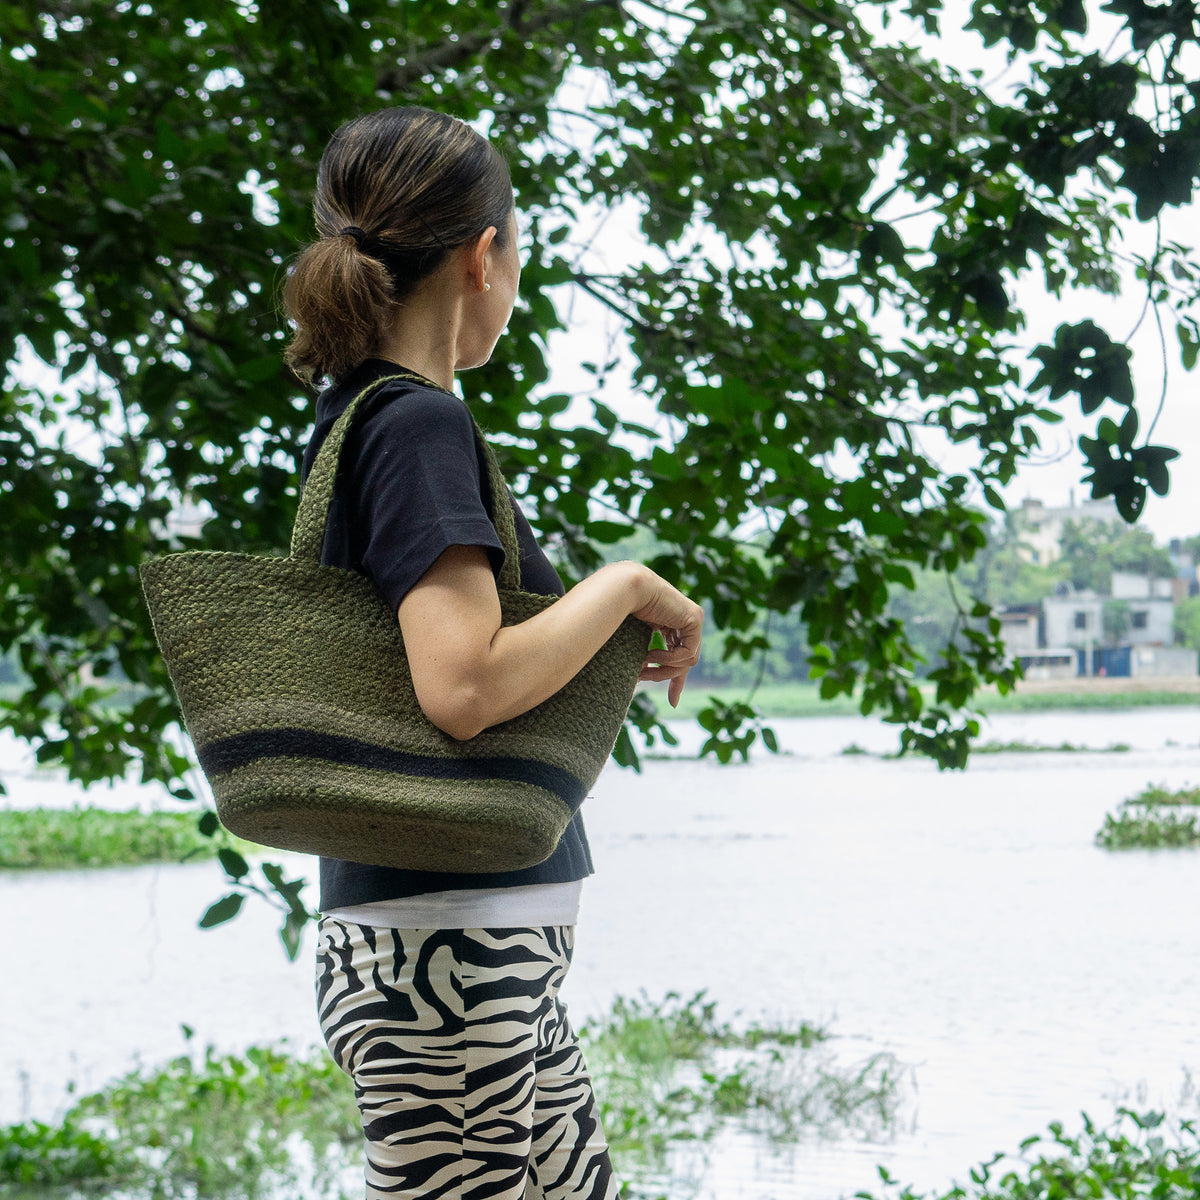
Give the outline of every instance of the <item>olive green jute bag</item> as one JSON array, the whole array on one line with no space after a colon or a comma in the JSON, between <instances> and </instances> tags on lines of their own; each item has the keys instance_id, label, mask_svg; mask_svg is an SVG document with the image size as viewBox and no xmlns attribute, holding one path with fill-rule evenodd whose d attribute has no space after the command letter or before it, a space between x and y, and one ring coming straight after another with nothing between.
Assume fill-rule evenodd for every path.
<instances>
[{"instance_id":1,"label":"olive green jute bag","mask_svg":"<svg viewBox=\"0 0 1200 1200\"><path fill-rule=\"evenodd\" d=\"M142 564L141 578L156 635L221 821L233 833L260 844L371 864L423 870L477 873L525 869L548 857L612 751L649 646L650 626L630 617L568 685L532 710L460 742L433 726L418 706L396 616L368 577L319 562L343 439L376 382L353 400L327 436L301 496L289 558L202 551L171 554ZM520 591L517 542L508 490L493 454L476 427L487 460L492 518L506 555L497 586L504 625L520 624L558 599Z\"/></svg>"}]
</instances>

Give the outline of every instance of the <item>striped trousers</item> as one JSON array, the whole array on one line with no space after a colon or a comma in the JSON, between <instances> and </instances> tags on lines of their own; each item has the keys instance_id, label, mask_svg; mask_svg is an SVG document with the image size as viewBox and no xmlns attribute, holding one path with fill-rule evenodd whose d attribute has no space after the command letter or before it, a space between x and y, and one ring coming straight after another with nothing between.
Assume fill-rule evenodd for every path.
<instances>
[{"instance_id":1,"label":"striped trousers","mask_svg":"<svg viewBox=\"0 0 1200 1200\"><path fill-rule=\"evenodd\" d=\"M379 1200L619 1200L583 1057L558 995L572 953L573 927L446 930L395 930L371 928L323 917L319 926L317 993L321 1029L334 1060L353 1079L366 1140L366 1198Z\"/></svg>"}]
</instances>

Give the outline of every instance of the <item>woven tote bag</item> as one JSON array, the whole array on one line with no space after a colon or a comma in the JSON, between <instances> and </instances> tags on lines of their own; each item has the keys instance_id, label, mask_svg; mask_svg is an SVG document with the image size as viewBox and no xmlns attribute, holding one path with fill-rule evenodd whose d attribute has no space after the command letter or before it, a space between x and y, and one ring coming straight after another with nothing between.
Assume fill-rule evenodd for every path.
<instances>
[{"instance_id":1,"label":"woven tote bag","mask_svg":"<svg viewBox=\"0 0 1200 1200\"><path fill-rule=\"evenodd\" d=\"M355 415L376 388L400 375L376 382L353 400L326 437L301 496L288 558L225 552L187 551L146 561L140 573L153 627L200 764L212 788L218 818L231 832L259 844L370 864L422 870L475 873L524 869L547 859L608 758L624 719L650 642L650 626L630 617L569 684L539 705L464 742L453 739L427 720L417 702L397 617L368 577L319 562L342 445ZM497 585L504 625L521 623L558 599L520 591L517 541L508 490L495 457L475 427L486 458L491 515L506 555Z\"/></svg>"}]
</instances>

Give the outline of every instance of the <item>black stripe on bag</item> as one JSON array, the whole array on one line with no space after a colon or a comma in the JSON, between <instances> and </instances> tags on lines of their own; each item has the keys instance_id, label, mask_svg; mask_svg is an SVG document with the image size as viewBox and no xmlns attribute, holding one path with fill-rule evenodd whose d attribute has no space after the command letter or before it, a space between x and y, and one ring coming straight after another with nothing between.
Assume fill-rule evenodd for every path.
<instances>
[{"instance_id":1,"label":"black stripe on bag","mask_svg":"<svg viewBox=\"0 0 1200 1200\"><path fill-rule=\"evenodd\" d=\"M465 780L501 779L534 785L555 795L575 811L587 794L583 783L566 770L538 761L512 757L447 758L407 753L340 735L320 733L300 728L276 728L231 735L196 749L198 758L205 774L219 775L258 760L282 757L317 760L432 779Z\"/></svg>"}]
</instances>

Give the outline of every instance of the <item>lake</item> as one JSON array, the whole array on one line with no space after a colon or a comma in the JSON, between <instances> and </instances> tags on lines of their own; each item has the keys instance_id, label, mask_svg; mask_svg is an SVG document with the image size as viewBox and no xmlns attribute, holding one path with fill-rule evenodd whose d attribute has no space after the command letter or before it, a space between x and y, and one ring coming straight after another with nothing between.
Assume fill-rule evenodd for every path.
<instances>
[{"instance_id":1,"label":"lake","mask_svg":"<svg viewBox=\"0 0 1200 1200\"><path fill-rule=\"evenodd\" d=\"M965 773L940 773L927 761L878 758L896 745L896 730L855 716L772 722L787 753L727 768L691 760L648 761L640 775L609 766L585 806L598 872L585 889L575 960L564 994L576 1019L604 1012L615 995L707 992L724 1015L829 1025L839 1057L853 1063L884 1049L905 1065L901 1117L886 1138L812 1141L778 1153L734 1138L715 1147L700 1196L724 1199L827 1200L877 1185L876 1163L923 1191L965 1179L970 1167L1058 1120L1077 1129L1081 1110L1102 1123L1123 1103L1200 1115L1191 1077L1200 1069L1200 851L1102 852L1092 842L1106 812L1150 783L1200 784L1200 707L998 715L985 727L984 740L1086 745L1092 752L978 755ZM138 1062L151 1066L183 1050L182 1022L222 1050L285 1037L299 1047L315 1043L310 942L292 965L278 948L273 914L260 904L214 932L194 928L199 914L222 891L220 868L208 863L84 872L0 873L4 985L0 990L0 1122L52 1117L69 1103L68 1084L90 1091ZM155 801L154 794L131 786L82 795L65 782L24 770L11 742L0 748L12 805L95 803L121 808ZM695 749L699 731L681 725L682 750ZM310 860L294 856L296 872L310 871ZM842 755L854 743L872 755Z\"/></svg>"}]
</instances>

